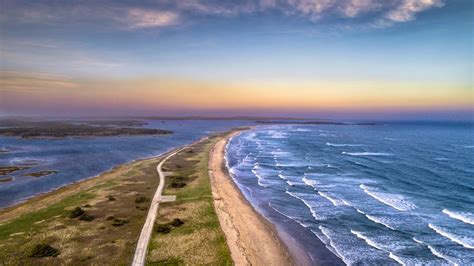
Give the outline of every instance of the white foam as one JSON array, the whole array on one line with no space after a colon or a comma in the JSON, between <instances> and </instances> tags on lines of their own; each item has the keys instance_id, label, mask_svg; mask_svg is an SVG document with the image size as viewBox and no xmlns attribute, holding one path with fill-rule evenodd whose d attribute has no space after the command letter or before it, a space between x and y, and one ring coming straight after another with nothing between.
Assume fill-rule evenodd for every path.
<instances>
[{"instance_id":1,"label":"white foam","mask_svg":"<svg viewBox=\"0 0 474 266\"><path fill-rule=\"evenodd\" d=\"M391 207L400 211L407 211L415 209L417 206L407 200L401 195L396 194L392 194L384 192L377 191L377 189L369 187L363 184L362 184L358 186L367 194L377 200Z\"/></svg>"},{"instance_id":2,"label":"white foam","mask_svg":"<svg viewBox=\"0 0 474 266\"><path fill-rule=\"evenodd\" d=\"M466 212L456 212L445 209L443 209L442 212L446 214L450 217L458 220L468 224L474 225L474 215L470 213Z\"/></svg>"},{"instance_id":3,"label":"white foam","mask_svg":"<svg viewBox=\"0 0 474 266\"><path fill-rule=\"evenodd\" d=\"M345 205L345 202L342 200L335 198L331 197L327 192L318 191L318 194L330 201L334 206L340 206Z\"/></svg>"},{"instance_id":4,"label":"white foam","mask_svg":"<svg viewBox=\"0 0 474 266\"><path fill-rule=\"evenodd\" d=\"M355 147L366 146L368 145L360 144L341 144L331 143L327 142L326 144L327 146L340 147Z\"/></svg>"},{"instance_id":5,"label":"white foam","mask_svg":"<svg viewBox=\"0 0 474 266\"><path fill-rule=\"evenodd\" d=\"M468 237L459 236L452 233L448 232L443 228L434 225L430 223L429 225L428 223L429 228L430 228L440 235L452 241L461 245L466 248L470 249L474 249L474 239L472 239Z\"/></svg>"},{"instance_id":6,"label":"white foam","mask_svg":"<svg viewBox=\"0 0 474 266\"><path fill-rule=\"evenodd\" d=\"M356 231L351 229L350 232L355 235L360 239L364 240L368 245L377 249L385 251L385 249L379 244L375 242L366 236L361 232Z\"/></svg>"},{"instance_id":7,"label":"white foam","mask_svg":"<svg viewBox=\"0 0 474 266\"><path fill-rule=\"evenodd\" d=\"M260 186L264 187L268 187L268 185L266 185L263 181L266 179L264 178L257 173L257 171L255 171L255 167L253 170L252 168L252 172L257 178L257 182Z\"/></svg>"},{"instance_id":8,"label":"white foam","mask_svg":"<svg viewBox=\"0 0 474 266\"><path fill-rule=\"evenodd\" d=\"M316 210L317 209L308 202L310 201L305 200L301 195L300 193L295 193L287 191L286 192L286 193L293 197L298 199L302 201L310 210L310 213L311 211L313 217L317 220L323 220L324 218L317 214Z\"/></svg>"},{"instance_id":9,"label":"white foam","mask_svg":"<svg viewBox=\"0 0 474 266\"><path fill-rule=\"evenodd\" d=\"M392 153L376 152L342 152L342 154L344 154L354 156L390 156L394 155Z\"/></svg>"},{"instance_id":10,"label":"white foam","mask_svg":"<svg viewBox=\"0 0 474 266\"><path fill-rule=\"evenodd\" d=\"M380 224L386 227L387 228L395 231L396 229L386 223L381 219L377 217L370 215L369 215L362 211L356 208L356 211L362 214L369 220L375 223Z\"/></svg>"},{"instance_id":11,"label":"white foam","mask_svg":"<svg viewBox=\"0 0 474 266\"><path fill-rule=\"evenodd\" d=\"M397 256L391 252L390 251L389 258L390 258L402 265L406 265L401 259L401 258Z\"/></svg>"},{"instance_id":12,"label":"white foam","mask_svg":"<svg viewBox=\"0 0 474 266\"><path fill-rule=\"evenodd\" d=\"M417 243L422 244L426 244L422 241L417 239L418 238L413 237L412 239Z\"/></svg>"},{"instance_id":13,"label":"white foam","mask_svg":"<svg viewBox=\"0 0 474 266\"><path fill-rule=\"evenodd\" d=\"M316 186L318 182L316 180L312 180L307 178L306 177L305 175L302 179L303 182L309 186L310 186L314 188L316 187L314 186Z\"/></svg>"},{"instance_id":14,"label":"white foam","mask_svg":"<svg viewBox=\"0 0 474 266\"><path fill-rule=\"evenodd\" d=\"M459 265L459 264L453 261L451 257L447 256L444 254L440 252L431 246L429 245L427 245L428 248L433 255L437 257L447 261L451 264L456 266Z\"/></svg>"},{"instance_id":15,"label":"white foam","mask_svg":"<svg viewBox=\"0 0 474 266\"><path fill-rule=\"evenodd\" d=\"M331 232L326 228L322 226L318 226L320 230L323 234L329 241L330 248L329 249L337 256L342 259L345 264L348 265L352 265L351 261L347 258L342 255L342 251L341 253L334 244L332 239L331 236Z\"/></svg>"}]
</instances>

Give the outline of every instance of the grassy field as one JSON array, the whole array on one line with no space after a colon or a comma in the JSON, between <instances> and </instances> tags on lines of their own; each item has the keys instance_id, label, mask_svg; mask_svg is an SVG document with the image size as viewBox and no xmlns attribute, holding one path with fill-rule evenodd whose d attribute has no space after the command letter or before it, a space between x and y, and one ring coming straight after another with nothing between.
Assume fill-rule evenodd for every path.
<instances>
[{"instance_id":1,"label":"grassy field","mask_svg":"<svg viewBox=\"0 0 474 266\"><path fill-rule=\"evenodd\" d=\"M158 184L158 178L155 168L160 159L154 158L121 166L96 178L86 181L82 184L76 184L39 198L38 201L46 201L45 207L35 208L37 202L31 201L26 203L20 208L11 208L0 212L0 265L58 265L62 264L83 265L128 265L132 258L135 246L149 206L149 200L153 195ZM44 246L36 246L40 244L46 244L53 249L44 251ZM91 183L87 189L77 189L87 183ZM73 215L72 213L77 207L81 209ZM54 197L60 200L47 201ZM50 257L40 257L46 255Z\"/></svg>"},{"instance_id":2,"label":"grassy field","mask_svg":"<svg viewBox=\"0 0 474 266\"><path fill-rule=\"evenodd\" d=\"M231 265L232 261L225 237L220 227L218 219L214 209L212 194L208 172L209 152L220 137L212 137L182 151L168 160L164 165L163 169L171 173L166 178L165 194L177 196L177 200L173 202L160 204L159 214L149 248L147 260L147 265Z\"/></svg>"}]
</instances>

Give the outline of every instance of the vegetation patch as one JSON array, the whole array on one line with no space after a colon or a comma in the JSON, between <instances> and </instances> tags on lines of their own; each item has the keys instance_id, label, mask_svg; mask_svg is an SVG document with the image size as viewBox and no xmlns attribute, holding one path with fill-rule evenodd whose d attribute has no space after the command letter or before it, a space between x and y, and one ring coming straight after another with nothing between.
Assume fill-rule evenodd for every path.
<instances>
[{"instance_id":1,"label":"vegetation patch","mask_svg":"<svg viewBox=\"0 0 474 266\"><path fill-rule=\"evenodd\" d=\"M14 172L24 170L29 169L29 167L11 166L0 166L0 175L5 175L10 174Z\"/></svg>"},{"instance_id":2,"label":"vegetation patch","mask_svg":"<svg viewBox=\"0 0 474 266\"><path fill-rule=\"evenodd\" d=\"M232 265L232 261L225 237L220 227L218 218L215 212L208 173L209 152L221 136L217 136L201 142L192 146L192 148L183 150L164 163L164 168L173 174L166 177L165 195L176 195L176 201L160 204L160 210L147 254L147 264L152 265Z\"/></svg>"},{"instance_id":3,"label":"vegetation patch","mask_svg":"<svg viewBox=\"0 0 474 266\"><path fill-rule=\"evenodd\" d=\"M38 258L45 257L58 257L56 256L60 255L60 251L58 249L54 248L48 244L42 243L43 244L38 244L35 246L33 248L28 255L30 257L34 257Z\"/></svg>"},{"instance_id":4,"label":"vegetation patch","mask_svg":"<svg viewBox=\"0 0 474 266\"><path fill-rule=\"evenodd\" d=\"M135 199L135 203L138 204L146 202L150 201L148 200L150 199L144 196L139 196Z\"/></svg>"},{"instance_id":5,"label":"vegetation patch","mask_svg":"<svg viewBox=\"0 0 474 266\"><path fill-rule=\"evenodd\" d=\"M4 178L0 178L0 182L9 182L13 180L13 178L11 177L6 177Z\"/></svg>"},{"instance_id":6,"label":"vegetation patch","mask_svg":"<svg viewBox=\"0 0 474 266\"><path fill-rule=\"evenodd\" d=\"M82 208L78 207L77 207L72 211L70 212L69 217L70 218L76 218L84 214L85 212Z\"/></svg>"},{"instance_id":7,"label":"vegetation patch","mask_svg":"<svg viewBox=\"0 0 474 266\"><path fill-rule=\"evenodd\" d=\"M100 176L83 181L28 201L13 208L0 211L0 265L130 265L140 233L146 217L146 212L136 208L135 200L138 195L151 199L160 180L156 177L156 166L159 162L160 158L154 158L123 165ZM36 243L44 243L62 252L59 256L44 246L32 251ZM113 199L111 203L108 196ZM50 257L40 258L46 255Z\"/></svg>"},{"instance_id":8,"label":"vegetation patch","mask_svg":"<svg viewBox=\"0 0 474 266\"><path fill-rule=\"evenodd\" d=\"M59 172L55 170L46 170L44 171L40 171L26 174L23 176L37 177L41 177L57 173Z\"/></svg>"},{"instance_id":9,"label":"vegetation patch","mask_svg":"<svg viewBox=\"0 0 474 266\"><path fill-rule=\"evenodd\" d=\"M119 227L124 225L128 223L129 221L127 219L115 218L114 217L112 225L116 227Z\"/></svg>"}]
</instances>

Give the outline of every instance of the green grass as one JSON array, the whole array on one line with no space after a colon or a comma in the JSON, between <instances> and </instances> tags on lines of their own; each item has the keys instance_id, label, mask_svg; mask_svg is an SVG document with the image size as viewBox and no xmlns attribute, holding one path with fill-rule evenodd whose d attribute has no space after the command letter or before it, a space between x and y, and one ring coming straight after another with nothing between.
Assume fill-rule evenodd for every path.
<instances>
[{"instance_id":1,"label":"green grass","mask_svg":"<svg viewBox=\"0 0 474 266\"><path fill-rule=\"evenodd\" d=\"M171 188L165 186L164 194L177 195L177 201L160 205L160 214L156 221L162 224L168 223L177 218L183 219L184 224L178 227L173 227L169 233L161 234L154 232L149 248L148 265L189 265L198 264L221 265L232 265L232 259L214 207L210 180L208 174L208 163L210 150L220 138L213 138L195 146L192 153L184 150L164 164L164 168L173 172L173 176L178 177L188 184L182 188ZM202 238L201 242L191 243L187 241L169 243L171 239L186 239L186 237L197 238ZM203 260L202 256L207 256L209 260ZM173 215L165 215L169 211ZM175 251L183 249L182 253ZM178 168L176 164L183 166ZM203 255L201 251L205 250Z\"/></svg>"}]
</instances>

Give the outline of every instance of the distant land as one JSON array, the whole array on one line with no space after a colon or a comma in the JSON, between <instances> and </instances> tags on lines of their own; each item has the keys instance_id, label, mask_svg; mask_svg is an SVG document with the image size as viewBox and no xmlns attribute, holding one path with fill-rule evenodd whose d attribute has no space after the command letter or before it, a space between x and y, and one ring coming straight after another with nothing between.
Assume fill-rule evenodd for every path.
<instances>
[{"instance_id":1,"label":"distant land","mask_svg":"<svg viewBox=\"0 0 474 266\"><path fill-rule=\"evenodd\" d=\"M55 121L29 121L6 119L8 120L0 120L0 135L20 137L25 139L30 138L53 138L76 137L94 137L117 136L148 135L162 135L171 134L174 132L167 130L132 127L116 127L121 125L134 126L144 126L146 123L139 121L77 121L73 122Z\"/></svg>"}]
</instances>

